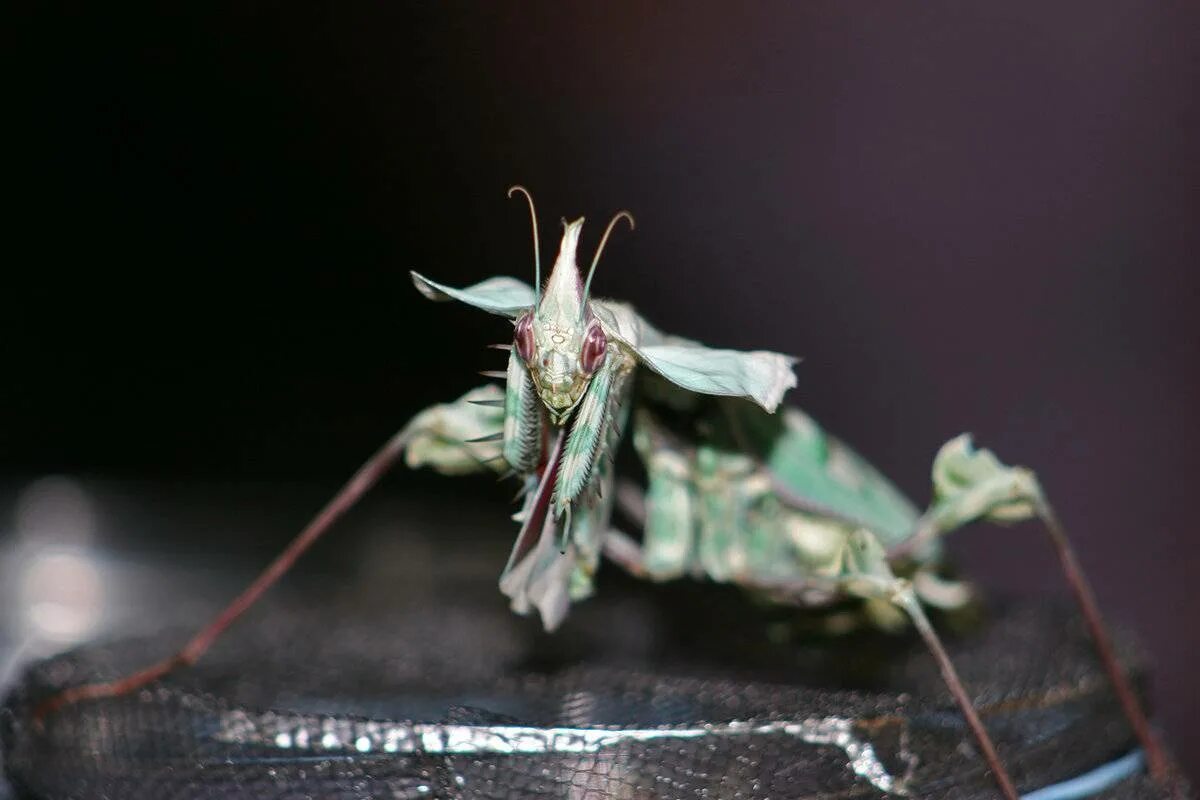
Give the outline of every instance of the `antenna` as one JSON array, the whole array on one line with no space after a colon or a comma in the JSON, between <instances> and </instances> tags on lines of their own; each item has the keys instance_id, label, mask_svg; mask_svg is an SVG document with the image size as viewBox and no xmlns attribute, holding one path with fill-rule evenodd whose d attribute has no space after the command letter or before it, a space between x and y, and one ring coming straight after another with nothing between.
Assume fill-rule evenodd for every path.
<instances>
[{"instance_id":1,"label":"antenna","mask_svg":"<svg viewBox=\"0 0 1200 800\"><path fill-rule=\"evenodd\" d=\"M510 199L516 191L524 195L528 203L531 218L533 246L535 262L535 306L540 300L541 291L540 268L540 254L537 218L533 200L528 190L519 184L508 188L507 195Z\"/></svg>"},{"instance_id":2,"label":"antenna","mask_svg":"<svg viewBox=\"0 0 1200 800\"><path fill-rule=\"evenodd\" d=\"M623 218L628 220L631 230L635 230L636 226L634 218L628 211L622 210L615 215L609 223L604 233L596 252L585 283L583 293L583 303L586 303L589 295L591 282L597 265L605 246L609 236L618 221Z\"/></svg>"}]
</instances>

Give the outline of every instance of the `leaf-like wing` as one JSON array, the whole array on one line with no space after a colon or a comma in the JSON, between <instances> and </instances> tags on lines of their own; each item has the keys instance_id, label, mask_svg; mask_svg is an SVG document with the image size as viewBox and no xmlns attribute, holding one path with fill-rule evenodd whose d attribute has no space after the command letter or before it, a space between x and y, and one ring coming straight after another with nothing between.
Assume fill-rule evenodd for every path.
<instances>
[{"instance_id":1,"label":"leaf-like wing","mask_svg":"<svg viewBox=\"0 0 1200 800\"><path fill-rule=\"evenodd\" d=\"M534 305L534 290L527 284L517 279L505 276L492 277L464 289L457 289L434 282L412 270L411 275L415 286L426 298L437 301L456 300L493 314L514 318Z\"/></svg>"},{"instance_id":2,"label":"leaf-like wing","mask_svg":"<svg viewBox=\"0 0 1200 800\"><path fill-rule=\"evenodd\" d=\"M786 391L797 384L793 369L796 359L777 353L765 351L740 351L710 348L696 344L666 344L639 348L636 354L645 365L677 386L700 394L745 397L753 400L769 412L774 412Z\"/></svg>"},{"instance_id":3,"label":"leaf-like wing","mask_svg":"<svg viewBox=\"0 0 1200 800\"><path fill-rule=\"evenodd\" d=\"M749 398L770 412L774 412L786 391L797 384L793 368L796 358L768 351L743 351L710 348L687 338L663 335L628 305L609 301L595 301L593 306L609 337L626 345L644 365L678 387L701 394Z\"/></svg>"},{"instance_id":4,"label":"leaf-like wing","mask_svg":"<svg viewBox=\"0 0 1200 800\"><path fill-rule=\"evenodd\" d=\"M911 534L918 518L917 509L889 480L853 449L823 430L815 421L798 409L788 408L773 417L766 417L751 406L743 403L744 409L731 407L729 414L737 413L736 419L731 418L754 448L762 452L780 491L870 529L886 545L899 541Z\"/></svg>"}]
</instances>

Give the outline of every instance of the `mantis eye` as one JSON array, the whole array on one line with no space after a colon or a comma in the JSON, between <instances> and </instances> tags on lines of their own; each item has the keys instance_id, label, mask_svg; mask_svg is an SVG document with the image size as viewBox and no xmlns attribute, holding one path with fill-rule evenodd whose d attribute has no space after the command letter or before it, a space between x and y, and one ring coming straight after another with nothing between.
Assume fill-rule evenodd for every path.
<instances>
[{"instance_id":1,"label":"mantis eye","mask_svg":"<svg viewBox=\"0 0 1200 800\"><path fill-rule=\"evenodd\" d=\"M532 359L534 352L534 337L532 327L532 313L527 313L518 320L515 328L514 345L519 356L527 362Z\"/></svg>"},{"instance_id":2,"label":"mantis eye","mask_svg":"<svg viewBox=\"0 0 1200 800\"><path fill-rule=\"evenodd\" d=\"M584 340L580 360L582 370L587 374L592 374L602 365L607 348L607 338L599 322L595 322L589 327Z\"/></svg>"}]
</instances>

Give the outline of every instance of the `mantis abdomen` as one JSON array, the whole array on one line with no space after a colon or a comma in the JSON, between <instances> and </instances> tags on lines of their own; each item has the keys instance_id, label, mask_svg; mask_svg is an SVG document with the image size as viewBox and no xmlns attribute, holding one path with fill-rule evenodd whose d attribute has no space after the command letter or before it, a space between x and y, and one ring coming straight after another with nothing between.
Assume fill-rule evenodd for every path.
<instances>
[{"instance_id":1,"label":"mantis abdomen","mask_svg":"<svg viewBox=\"0 0 1200 800\"><path fill-rule=\"evenodd\" d=\"M802 412L790 408L770 417L750 405L721 399L689 413L677 410L661 413L643 405L635 415L633 440L647 471L643 540L645 573L655 581L691 576L753 587L812 585L805 604L831 599L835 593L816 591L816 587L838 581L856 568L849 545L856 531L867 530L884 546L901 541L916 530L919 518L916 508L888 482L848 448L826 434ZM923 554L928 567L934 548Z\"/></svg>"}]
</instances>

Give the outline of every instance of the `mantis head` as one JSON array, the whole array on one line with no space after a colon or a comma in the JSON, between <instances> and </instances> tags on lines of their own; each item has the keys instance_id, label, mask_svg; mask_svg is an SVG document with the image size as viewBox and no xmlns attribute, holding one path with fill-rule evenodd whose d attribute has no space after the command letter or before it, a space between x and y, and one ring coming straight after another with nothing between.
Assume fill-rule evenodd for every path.
<instances>
[{"instance_id":1,"label":"mantis head","mask_svg":"<svg viewBox=\"0 0 1200 800\"><path fill-rule=\"evenodd\" d=\"M582 279L576 260L579 237L584 218L565 223L559 251L551 274L545 285L541 286L536 215L531 197L523 187L514 186L508 194L519 191L527 197L533 222L535 261L535 305L516 319L514 337L514 349L527 366L539 397L556 425L563 425L585 394L593 376L604 365L608 352L608 339L589 302L590 283L603 248L616 222L623 217L634 227L633 217L623 210L614 216L605 232L591 265L586 281Z\"/></svg>"}]
</instances>

